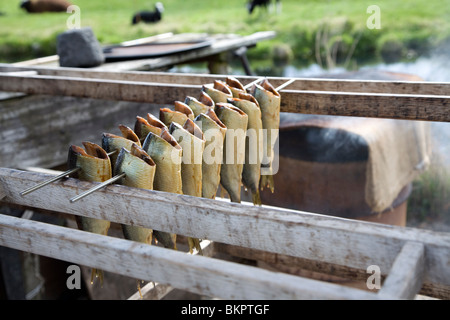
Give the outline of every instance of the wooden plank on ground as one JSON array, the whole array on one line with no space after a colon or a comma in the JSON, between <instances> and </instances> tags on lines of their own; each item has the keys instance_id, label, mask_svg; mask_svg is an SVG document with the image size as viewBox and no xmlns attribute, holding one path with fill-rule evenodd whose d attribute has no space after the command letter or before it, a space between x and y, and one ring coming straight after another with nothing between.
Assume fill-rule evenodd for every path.
<instances>
[{"instance_id":1,"label":"wooden plank on ground","mask_svg":"<svg viewBox=\"0 0 450 320\"><path fill-rule=\"evenodd\" d=\"M5 202L112 221L118 223L138 225L168 232L276 253L366 270L369 265L378 265L382 271L391 269L397 255L407 241L417 241L423 243L427 252L427 273L424 279L424 283L450 286L450 234L370 223L265 206L261 207L215 200L141 189L130 188L118 185L111 185L75 203L70 203L69 199L97 184L70 178L64 181L49 185L24 197L18 195L21 191L52 176L4 168L0 168L0 182L7 194Z\"/></svg>"},{"instance_id":2,"label":"wooden plank on ground","mask_svg":"<svg viewBox=\"0 0 450 320\"><path fill-rule=\"evenodd\" d=\"M206 257L189 255L176 251L117 238L100 235L77 230L8 216L0 215L0 245L24 251L59 259L145 280L155 280L177 288L204 295L231 299L377 299L376 295L371 293L285 274L271 272L257 268Z\"/></svg>"},{"instance_id":3,"label":"wooden plank on ground","mask_svg":"<svg viewBox=\"0 0 450 320\"><path fill-rule=\"evenodd\" d=\"M425 268L425 249L424 244L411 241L406 242L396 259L381 289L378 293L383 299L413 299L422 286Z\"/></svg>"}]
</instances>

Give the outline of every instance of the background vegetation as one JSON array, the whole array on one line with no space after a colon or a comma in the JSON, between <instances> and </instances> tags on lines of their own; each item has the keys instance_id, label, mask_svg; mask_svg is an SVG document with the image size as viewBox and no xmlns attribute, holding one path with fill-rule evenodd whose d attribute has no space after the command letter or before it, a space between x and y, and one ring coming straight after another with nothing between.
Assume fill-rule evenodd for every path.
<instances>
[{"instance_id":1,"label":"background vegetation","mask_svg":"<svg viewBox=\"0 0 450 320\"><path fill-rule=\"evenodd\" d=\"M388 61L403 59L414 59L450 36L450 2L439 0L425 0L392 1L386 0L366 1L345 0L341 1L321 0L282 0L282 12L278 14L256 11L250 16L246 9L246 0L164 0L165 11L162 21L153 25L140 24L136 26L131 26L131 18L134 12L144 9L152 10L154 1L142 0L125 1L121 0L96 1L92 0L71 0L81 8L81 27L91 26L101 44L110 44L166 32L180 33L185 32L226 33L249 34L263 30L275 30L278 35L275 39L263 42L256 48L249 51L251 59L267 60L288 59L292 64L305 65L315 62L331 67L336 63L345 64L349 67L356 67L358 63L383 58ZM19 7L20 0L0 0L0 51L0 62L10 62L35 57L56 54L56 35L66 29L67 13L28 14ZM371 30L366 27L368 17L367 6L377 4L381 10L381 30Z\"/></svg>"}]
</instances>

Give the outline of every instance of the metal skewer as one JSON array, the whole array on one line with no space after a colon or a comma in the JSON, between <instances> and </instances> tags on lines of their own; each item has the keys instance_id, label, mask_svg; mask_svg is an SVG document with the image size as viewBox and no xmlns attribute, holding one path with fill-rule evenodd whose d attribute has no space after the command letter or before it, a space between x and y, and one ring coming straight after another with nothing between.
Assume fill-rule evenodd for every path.
<instances>
[{"instance_id":1,"label":"metal skewer","mask_svg":"<svg viewBox=\"0 0 450 320\"><path fill-rule=\"evenodd\" d=\"M82 168L78 167L75 167L60 174L48 180L44 181L40 183L21 192L20 193L21 196L24 196L41 188L47 185L63 178L67 176L80 170ZM113 154L117 152L117 150L115 150L107 154L110 156Z\"/></svg>"},{"instance_id":2,"label":"metal skewer","mask_svg":"<svg viewBox=\"0 0 450 320\"><path fill-rule=\"evenodd\" d=\"M277 91L279 91L287 86L291 84L295 81L297 80L293 78L294 79L291 79L288 81L284 83L275 89Z\"/></svg>"},{"instance_id":3,"label":"metal skewer","mask_svg":"<svg viewBox=\"0 0 450 320\"><path fill-rule=\"evenodd\" d=\"M125 172L120 174L111 178L92 188L79 195L74 197L70 199L71 204L72 203L79 200L96 191L126 176Z\"/></svg>"},{"instance_id":4,"label":"metal skewer","mask_svg":"<svg viewBox=\"0 0 450 320\"><path fill-rule=\"evenodd\" d=\"M36 190L45 186L49 184L65 177L71 174L80 170L82 168L78 167L74 167L76 168L71 169L60 174L50 179L36 185L25 190L21 192L20 193L21 196L23 196Z\"/></svg>"},{"instance_id":5,"label":"metal skewer","mask_svg":"<svg viewBox=\"0 0 450 320\"><path fill-rule=\"evenodd\" d=\"M250 87L264 79L264 77L260 77L262 78L259 78L251 82L244 86L244 90L245 89L251 88Z\"/></svg>"}]
</instances>

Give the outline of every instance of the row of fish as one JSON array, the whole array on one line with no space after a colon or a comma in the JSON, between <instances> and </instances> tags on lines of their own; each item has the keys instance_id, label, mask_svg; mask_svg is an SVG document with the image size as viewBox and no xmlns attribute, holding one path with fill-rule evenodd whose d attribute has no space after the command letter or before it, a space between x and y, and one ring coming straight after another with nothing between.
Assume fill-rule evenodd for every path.
<instances>
[{"instance_id":1,"label":"row of fish","mask_svg":"<svg viewBox=\"0 0 450 320\"><path fill-rule=\"evenodd\" d=\"M102 146L89 142L83 142L84 149L74 145L69 147L68 164L69 168L80 167L77 176L80 180L102 182L120 174L125 174L117 183L127 186L214 199L220 184L227 192L232 202L241 202L241 185L251 191L254 205L261 204L259 193L260 188L268 187L273 193L274 189L271 169L272 165L274 142L277 137L279 124L280 96L267 79L253 85L248 92L240 82L233 77L229 77L224 81L215 80L212 84L203 85L198 99L190 96L185 98L184 102L175 101L173 110L161 107L159 119L150 113L144 118L137 115L134 130L124 125L119 126L122 136L106 133L102 135ZM124 238L149 244L155 239L165 247L176 249L176 235L164 232L136 226L122 225ZM110 226L109 221L77 216L78 227L83 230L106 235ZM201 253L200 239L188 238L190 253L194 248ZM101 271L93 269L93 275L102 277ZM263 128L266 133L262 136Z\"/></svg>"}]
</instances>

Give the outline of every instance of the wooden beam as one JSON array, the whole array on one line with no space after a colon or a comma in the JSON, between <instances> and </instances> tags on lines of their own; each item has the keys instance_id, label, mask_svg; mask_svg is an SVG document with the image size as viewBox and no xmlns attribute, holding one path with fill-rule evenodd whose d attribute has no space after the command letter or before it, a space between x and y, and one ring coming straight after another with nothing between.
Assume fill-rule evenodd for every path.
<instances>
[{"instance_id":1,"label":"wooden beam","mask_svg":"<svg viewBox=\"0 0 450 320\"><path fill-rule=\"evenodd\" d=\"M378 293L382 299L413 299L421 288L423 282L425 267L425 249L424 244L410 241L406 242L396 259L381 289Z\"/></svg>"},{"instance_id":2,"label":"wooden beam","mask_svg":"<svg viewBox=\"0 0 450 320\"><path fill-rule=\"evenodd\" d=\"M0 182L7 194L5 202L77 215L108 220L114 222L153 228L158 230L250 248L365 270L368 266L376 264L383 270L390 270L398 253L407 241L417 241L423 243L427 251L427 273L423 282L450 286L450 234L390 226L271 207L231 203L226 200L222 201L148 190L138 189L117 185L112 185L73 204L68 202L71 197L88 189L97 184L70 178L64 181L49 185L22 198L18 193L27 188L52 176L4 168L0 168Z\"/></svg>"},{"instance_id":3,"label":"wooden beam","mask_svg":"<svg viewBox=\"0 0 450 320\"><path fill-rule=\"evenodd\" d=\"M286 112L326 115L366 117L450 122L450 96L418 95L367 93L342 92L309 91L289 90L281 90L281 111ZM98 99L118 100L164 104L171 104L176 100L184 100L186 96L197 96L201 90L201 85L187 85L168 83L161 83L81 78L50 76L24 76L0 74L0 90L33 94L65 95Z\"/></svg>"},{"instance_id":4,"label":"wooden beam","mask_svg":"<svg viewBox=\"0 0 450 320\"><path fill-rule=\"evenodd\" d=\"M174 288L168 285L163 284L159 283L149 282L148 284L141 288L141 294L137 291L127 299L129 300L160 300L174 289ZM203 256L208 257L212 257L215 252L215 244L212 242L207 240L203 240L200 244L202 250ZM199 255L198 251L194 251L193 255ZM177 247L180 248L179 244Z\"/></svg>"},{"instance_id":5,"label":"wooden beam","mask_svg":"<svg viewBox=\"0 0 450 320\"><path fill-rule=\"evenodd\" d=\"M324 115L364 117L373 118L383 118L409 120L418 120L450 122L450 96L416 95L392 94L370 93L338 92L312 91L281 90L282 111L287 112Z\"/></svg>"},{"instance_id":6,"label":"wooden beam","mask_svg":"<svg viewBox=\"0 0 450 320\"><path fill-rule=\"evenodd\" d=\"M294 80L286 89L292 90L309 91L355 92L366 93L402 94L425 95L441 95L446 96L450 94L450 83L444 82L411 81L385 80L363 80L341 79L299 78L293 78ZM62 67L54 68L50 68L34 66L16 66L8 64L0 64L0 72L29 71L34 71L41 75L67 77L99 79L146 82L174 83L181 84L200 85L213 82L215 80L225 80L228 75L195 74L187 73L152 72L134 71L119 72L115 71L105 71L93 69L73 68L66 68ZM276 88L291 79L291 78L282 77L272 77L268 76L267 78ZM244 85L245 85L259 78L254 76L233 75Z\"/></svg>"},{"instance_id":7,"label":"wooden beam","mask_svg":"<svg viewBox=\"0 0 450 320\"><path fill-rule=\"evenodd\" d=\"M126 300L160 300L166 296L168 294L173 291L174 288L172 286L164 284L152 282L150 282L141 288L141 292L142 296L137 291Z\"/></svg>"},{"instance_id":8,"label":"wooden beam","mask_svg":"<svg viewBox=\"0 0 450 320\"><path fill-rule=\"evenodd\" d=\"M206 257L189 255L177 251L82 231L8 216L0 215L0 245L24 251L59 259L145 280L155 280L177 288L200 294L229 299L377 299L376 295L371 293L280 273L276 273L254 267L248 266Z\"/></svg>"},{"instance_id":9,"label":"wooden beam","mask_svg":"<svg viewBox=\"0 0 450 320\"><path fill-rule=\"evenodd\" d=\"M184 99L187 95L196 96L200 93L201 86L142 82L128 81L121 81L98 79L90 79L47 76L32 76L26 77L0 74L0 90L11 92L23 92L29 94L41 94L83 97L83 98L104 99L108 100L141 102L165 104L171 104L176 100Z\"/></svg>"}]
</instances>

